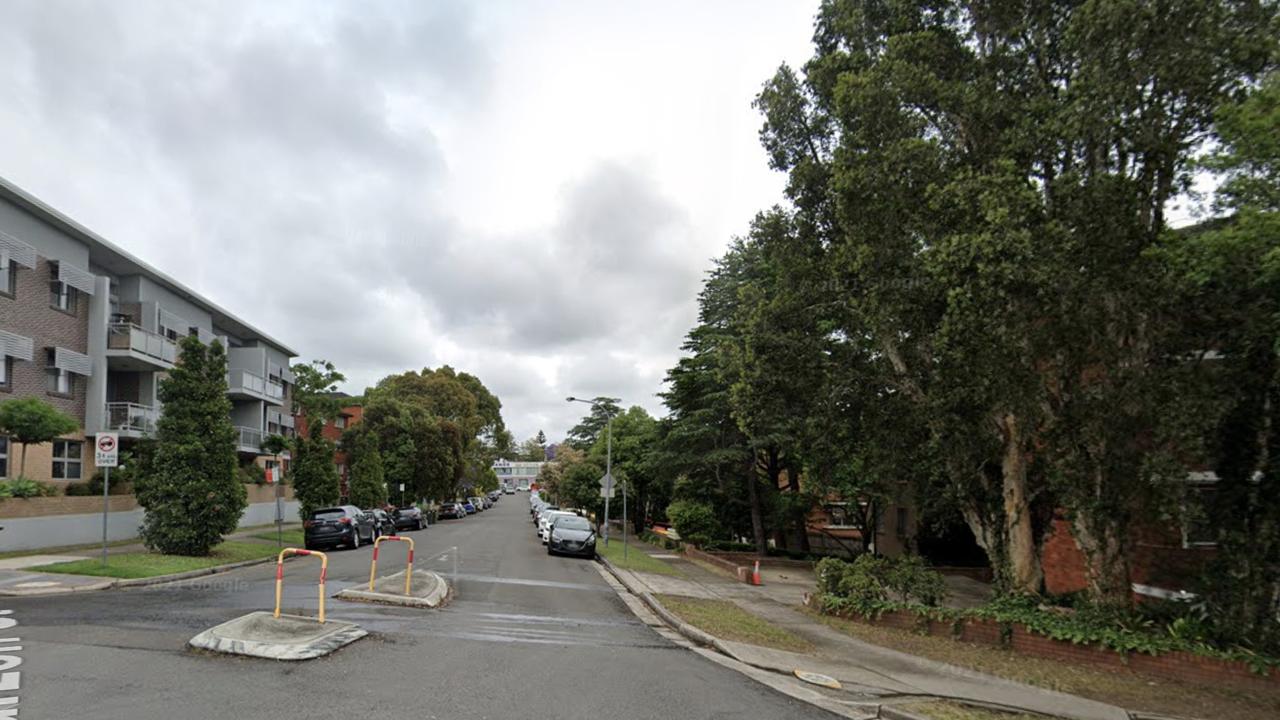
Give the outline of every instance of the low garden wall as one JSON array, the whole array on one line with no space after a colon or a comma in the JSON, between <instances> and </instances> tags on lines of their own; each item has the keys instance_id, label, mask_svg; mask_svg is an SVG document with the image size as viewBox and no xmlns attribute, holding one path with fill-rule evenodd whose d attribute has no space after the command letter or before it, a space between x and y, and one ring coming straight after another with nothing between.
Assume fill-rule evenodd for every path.
<instances>
[{"instance_id":1,"label":"low garden wall","mask_svg":"<svg viewBox=\"0 0 1280 720\"><path fill-rule=\"evenodd\" d=\"M1128 669L1138 673L1169 680L1274 692L1280 691L1280 669L1272 668L1260 675L1243 662L1176 651L1152 655L1120 652L1092 645L1078 644L1033 632L1019 623L1006 623L993 620L970 618L954 622L939 622L921 614L905 610L886 611L874 617L847 610L824 610L815 595L806 599L806 605L820 612L858 622L916 632L961 641L1007 649L1019 654L1094 667Z\"/></svg>"}]
</instances>

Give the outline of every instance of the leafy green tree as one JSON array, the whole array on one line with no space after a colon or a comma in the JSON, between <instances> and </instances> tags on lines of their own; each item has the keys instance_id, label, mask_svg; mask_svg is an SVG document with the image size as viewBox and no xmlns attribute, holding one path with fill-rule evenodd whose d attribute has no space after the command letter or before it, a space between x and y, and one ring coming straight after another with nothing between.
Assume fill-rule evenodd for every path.
<instances>
[{"instance_id":1,"label":"leafy green tree","mask_svg":"<svg viewBox=\"0 0 1280 720\"><path fill-rule=\"evenodd\" d=\"M37 397L26 397L6 401L0 404L0 433L7 435L14 441L22 444L22 451L20 456L18 476L25 477L25 462L28 445L48 443L59 437L76 431L80 427L76 421Z\"/></svg>"},{"instance_id":2,"label":"leafy green tree","mask_svg":"<svg viewBox=\"0 0 1280 720\"><path fill-rule=\"evenodd\" d=\"M627 490L630 516L635 532L643 531L645 518L657 514L653 505L654 496L664 500L669 496L658 487L663 478L653 463L653 450L658 441L658 423L641 406L633 406L613 418L612 469L616 482ZM602 434L586 455L595 466L606 466L607 438ZM617 502L617 514L620 518L623 510Z\"/></svg>"},{"instance_id":3,"label":"leafy green tree","mask_svg":"<svg viewBox=\"0 0 1280 720\"><path fill-rule=\"evenodd\" d=\"M299 505L300 518L307 520L313 511L336 504L340 498L340 477L333 461L336 445L322 436L323 422L318 415L307 417L306 431L294 438L292 463L289 478Z\"/></svg>"},{"instance_id":4,"label":"leafy green tree","mask_svg":"<svg viewBox=\"0 0 1280 720\"><path fill-rule=\"evenodd\" d=\"M377 438L365 430L361 430L343 438L343 445L349 449L351 460L349 479L349 502L363 508L383 507L387 502L388 491L381 454L377 445Z\"/></svg>"},{"instance_id":5,"label":"leafy green tree","mask_svg":"<svg viewBox=\"0 0 1280 720\"><path fill-rule=\"evenodd\" d=\"M1210 130L1214 109L1272 61L1274 6L1231 2L1175 3L1153 13L1141 4L1030 5L1015 7L907 1L888 8L850 0L826 0L815 21L815 54L801 76L784 66L757 100L765 119L761 137L774 167L789 173L788 193L803 233L830 268L842 311L829 333L875 341L875 384L911 400L925 422L950 494L991 558L1002 587L1035 592L1042 582L1039 548L1045 510L1063 502L1089 563L1091 588L1098 597L1127 599L1127 527L1169 466L1164 456L1187 435L1184 427L1164 423L1175 406L1159 378L1177 334L1171 327L1162 274L1151 258L1166 232L1165 208L1174 194L1191 183L1191 150Z\"/></svg>"},{"instance_id":6,"label":"leafy green tree","mask_svg":"<svg viewBox=\"0 0 1280 720\"><path fill-rule=\"evenodd\" d=\"M295 377L292 399L297 412L305 416L309 427L311 418L319 418L322 422L336 418L342 406L342 402L336 395L339 384L345 381L345 376L337 370L332 362L325 360L314 360L309 363L296 363L292 367Z\"/></svg>"},{"instance_id":7,"label":"leafy green tree","mask_svg":"<svg viewBox=\"0 0 1280 720\"><path fill-rule=\"evenodd\" d=\"M516 454L516 459L524 461L540 462L545 459L545 452L543 446L536 437L531 437L521 443Z\"/></svg>"},{"instance_id":8,"label":"leafy green tree","mask_svg":"<svg viewBox=\"0 0 1280 720\"><path fill-rule=\"evenodd\" d=\"M207 346L191 335L181 341L179 361L161 382L157 393L165 409L158 423L154 448L135 482L135 492L146 513L141 533L146 546L163 553L204 556L229 533L235 530L247 503L246 489L238 480L234 429L230 420L231 403L227 397L225 349L218 340Z\"/></svg>"},{"instance_id":9,"label":"leafy green tree","mask_svg":"<svg viewBox=\"0 0 1280 720\"><path fill-rule=\"evenodd\" d=\"M561 507L566 507L585 510L602 518L603 500L599 494L600 490L599 481L604 473L603 468L588 460L566 467L556 489L555 495Z\"/></svg>"},{"instance_id":10,"label":"leafy green tree","mask_svg":"<svg viewBox=\"0 0 1280 720\"><path fill-rule=\"evenodd\" d=\"M569 431L566 442L576 448L584 451L592 447L603 434L609 417L615 416L622 410L614 399L606 397L596 397L592 402L590 413Z\"/></svg>"}]
</instances>

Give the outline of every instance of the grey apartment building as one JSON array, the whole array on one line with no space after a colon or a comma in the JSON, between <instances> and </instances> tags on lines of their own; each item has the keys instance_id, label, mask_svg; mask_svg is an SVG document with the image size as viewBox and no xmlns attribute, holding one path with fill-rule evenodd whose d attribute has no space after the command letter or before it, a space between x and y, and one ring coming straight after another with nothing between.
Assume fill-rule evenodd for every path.
<instances>
[{"instance_id":1,"label":"grey apartment building","mask_svg":"<svg viewBox=\"0 0 1280 720\"><path fill-rule=\"evenodd\" d=\"M90 440L97 432L118 431L126 451L132 442L153 432L162 410L157 399L158 382L176 365L179 339L192 334L207 342L219 339L228 351L228 391L241 461L269 467L274 463L259 448L265 435L293 433L290 360L296 352L8 182L0 178L0 402L22 396L37 396L80 421L81 430L54 443L28 448L25 476L58 484L90 478L94 471ZM0 478L17 476L20 446L0 436Z\"/></svg>"}]
</instances>

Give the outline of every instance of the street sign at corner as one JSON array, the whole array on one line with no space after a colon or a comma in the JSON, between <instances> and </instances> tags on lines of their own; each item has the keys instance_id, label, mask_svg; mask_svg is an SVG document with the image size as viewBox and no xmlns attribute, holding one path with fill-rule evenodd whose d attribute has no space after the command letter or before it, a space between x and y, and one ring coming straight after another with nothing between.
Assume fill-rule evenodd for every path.
<instances>
[{"instance_id":1,"label":"street sign at corner","mask_svg":"<svg viewBox=\"0 0 1280 720\"><path fill-rule=\"evenodd\" d=\"M118 448L119 442L118 433L109 433L104 432L96 434L95 445L95 465L101 468L118 467Z\"/></svg>"}]
</instances>

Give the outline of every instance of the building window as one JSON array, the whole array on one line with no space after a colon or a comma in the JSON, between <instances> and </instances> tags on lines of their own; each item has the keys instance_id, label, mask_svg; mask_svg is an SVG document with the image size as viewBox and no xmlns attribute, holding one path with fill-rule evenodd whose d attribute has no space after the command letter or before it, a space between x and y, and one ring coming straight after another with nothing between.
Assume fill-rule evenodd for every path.
<instances>
[{"instance_id":1,"label":"building window","mask_svg":"<svg viewBox=\"0 0 1280 720\"><path fill-rule=\"evenodd\" d=\"M12 389L12 357L7 356L0 356L0 391L7 391Z\"/></svg>"},{"instance_id":2,"label":"building window","mask_svg":"<svg viewBox=\"0 0 1280 720\"><path fill-rule=\"evenodd\" d=\"M52 478L59 479L76 480L81 478L82 456L83 443L79 441L57 440L53 444L53 455Z\"/></svg>"},{"instance_id":3,"label":"building window","mask_svg":"<svg viewBox=\"0 0 1280 720\"><path fill-rule=\"evenodd\" d=\"M76 314L77 300L79 291L63 282L56 280L50 281L50 303L52 307L61 311L71 314Z\"/></svg>"},{"instance_id":4,"label":"building window","mask_svg":"<svg viewBox=\"0 0 1280 720\"><path fill-rule=\"evenodd\" d=\"M12 298L16 296L17 266L14 262L10 262L7 268L0 271L0 295Z\"/></svg>"},{"instance_id":5,"label":"building window","mask_svg":"<svg viewBox=\"0 0 1280 720\"><path fill-rule=\"evenodd\" d=\"M49 394L64 396L70 396L74 394L75 388L75 376L67 370L54 367L55 357L55 350L51 348L47 350L47 390Z\"/></svg>"},{"instance_id":6,"label":"building window","mask_svg":"<svg viewBox=\"0 0 1280 720\"><path fill-rule=\"evenodd\" d=\"M6 436L0 436L0 478L8 478L9 443L9 438Z\"/></svg>"},{"instance_id":7,"label":"building window","mask_svg":"<svg viewBox=\"0 0 1280 720\"><path fill-rule=\"evenodd\" d=\"M897 535L900 539L904 539L908 537L908 510L900 507L896 509L896 529Z\"/></svg>"},{"instance_id":8,"label":"building window","mask_svg":"<svg viewBox=\"0 0 1280 720\"><path fill-rule=\"evenodd\" d=\"M347 417L339 415L334 422L336 428L341 429L345 429L347 426Z\"/></svg>"},{"instance_id":9,"label":"building window","mask_svg":"<svg viewBox=\"0 0 1280 720\"><path fill-rule=\"evenodd\" d=\"M1183 548L1217 546L1217 526L1211 522L1209 510L1213 506L1217 490L1211 486L1202 486L1191 489L1192 497L1184 508L1183 535Z\"/></svg>"}]
</instances>

